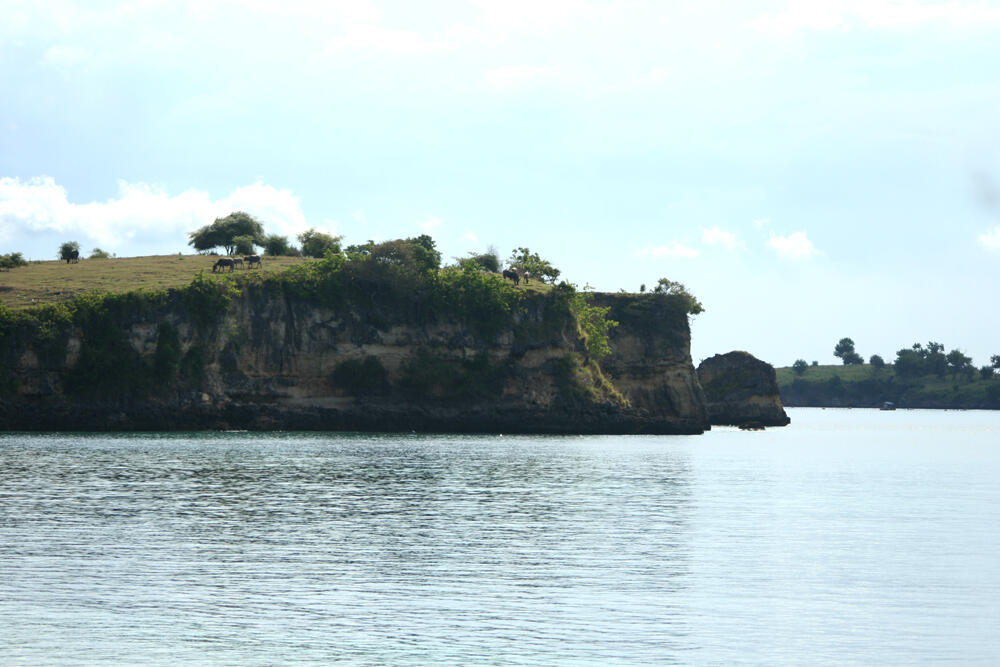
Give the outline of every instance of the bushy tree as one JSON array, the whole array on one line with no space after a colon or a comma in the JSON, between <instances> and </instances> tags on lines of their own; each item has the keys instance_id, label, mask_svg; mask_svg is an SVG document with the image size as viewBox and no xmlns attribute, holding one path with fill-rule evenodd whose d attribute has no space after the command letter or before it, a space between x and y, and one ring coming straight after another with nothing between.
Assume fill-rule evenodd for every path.
<instances>
[{"instance_id":1,"label":"bushy tree","mask_svg":"<svg viewBox=\"0 0 1000 667\"><path fill-rule=\"evenodd\" d=\"M992 378L994 374L995 369L991 366L985 366L985 365L980 368L980 375L982 379L988 380Z\"/></svg>"},{"instance_id":2,"label":"bushy tree","mask_svg":"<svg viewBox=\"0 0 1000 667\"><path fill-rule=\"evenodd\" d=\"M687 313L694 315L704 312L704 308L698 299L692 295L682 283L670 280L666 278L660 278L652 293L657 294L675 295L682 298L685 303Z\"/></svg>"},{"instance_id":3,"label":"bushy tree","mask_svg":"<svg viewBox=\"0 0 1000 667\"><path fill-rule=\"evenodd\" d=\"M898 350L894 365L894 369L897 376L902 377L915 377L924 374L924 355L921 354L922 348L918 349L919 344L912 348Z\"/></svg>"},{"instance_id":4,"label":"bushy tree","mask_svg":"<svg viewBox=\"0 0 1000 667\"><path fill-rule=\"evenodd\" d=\"M875 354L870 357L869 362L872 367L877 371L882 369L886 365L884 360L879 354Z\"/></svg>"},{"instance_id":5,"label":"bushy tree","mask_svg":"<svg viewBox=\"0 0 1000 667\"><path fill-rule=\"evenodd\" d=\"M508 262L508 266L517 268L521 271L522 275L526 272L532 277L544 283L550 283L555 281L559 276L561 272L557 269L549 262L543 259L536 253L531 252L529 248L525 247L518 247L513 250Z\"/></svg>"},{"instance_id":6,"label":"bushy tree","mask_svg":"<svg viewBox=\"0 0 1000 667\"><path fill-rule=\"evenodd\" d=\"M189 234L189 244L199 251L207 251L219 247L223 247L228 255L237 252L235 238L243 236L250 236L254 245L262 245L264 238L264 231L261 223L245 212L237 211L223 218L218 218L210 225L205 226Z\"/></svg>"},{"instance_id":7,"label":"bushy tree","mask_svg":"<svg viewBox=\"0 0 1000 667\"><path fill-rule=\"evenodd\" d=\"M990 359L991 365L994 369L1000 369L1000 355L992 355Z\"/></svg>"},{"instance_id":8,"label":"bushy tree","mask_svg":"<svg viewBox=\"0 0 1000 667\"><path fill-rule=\"evenodd\" d=\"M948 361L947 357L944 353L944 345L938 342L930 341L927 345L924 356L924 373L932 373L940 377L944 377L948 369Z\"/></svg>"},{"instance_id":9,"label":"bushy tree","mask_svg":"<svg viewBox=\"0 0 1000 667\"><path fill-rule=\"evenodd\" d=\"M834 352L834 356L839 357L842 361L843 365L862 365L864 362L863 358L855 351L855 346L854 342L851 338L845 337L840 340L835 347Z\"/></svg>"},{"instance_id":10,"label":"bushy tree","mask_svg":"<svg viewBox=\"0 0 1000 667\"><path fill-rule=\"evenodd\" d=\"M98 247L95 247L91 252L88 259L109 259L112 255Z\"/></svg>"},{"instance_id":11,"label":"bushy tree","mask_svg":"<svg viewBox=\"0 0 1000 667\"><path fill-rule=\"evenodd\" d=\"M27 265L28 262L24 259L22 253L17 252L1 255L0 256L0 270L8 270Z\"/></svg>"},{"instance_id":12,"label":"bushy tree","mask_svg":"<svg viewBox=\"0 0 1000 667\"><path fill-rule=\"evenodd\" d=\"M495 273L500 272L501 260L495 248L491 247L484 253L469 253L467 260L487 271Z\"/></svg>"},{"instance_id":13,"label":"bushy tree","mask_svg":"<svg viewBox=\"0 0 1000 667\"><path fill-rule=\"evenodd\" d=\"M393 265L409 271L424 272L434 271L440 267L441 254L436 249L435 243L429 235L422 235L418 237L388 241L372 245L368 249L371 259L379 264Z\"/></svg>"},{"instance_id":14,"label":"bushy tree","mask_svg":"<svg viewBox=\"0 0 1000 667\"><path fill-rule=\"evenodd\" d=\"M804 374L808 367L808 363L803 359L797 359L792 365L792 369L796 375L801 376Z\"/></svg>"},{"instance_id":15,"label":"bushy tree","mask_svg":"<svg viewBox=\"0 0 1000 667\"><path fill-rule=\"evenodd\" d=\"M958 349L952 349L946 356L948 366L954 376L961 374L969 375L969 371L974 370L971 358L965 355Z\"/></svg>"},{"instance_id":16,"label":"bushy tree","mask_svg":"<svg viewBox=\"0 0 1000 667\"><path fill-rule=\"evenodd\" d=\"M311 228L298 236L301 247L302 255L307 257L322 258L329 252L336 254L341 252L340 240L343 238L339 236L332 236L315 230Z\"/></svg>"},{"instance_id":17,"label":"bushy tree","mask_svg":"<svg viewBox=\"0 0 1000 667\"><path fill-rule=\"evenodd\" d=\"M68 261L74 256L79 257L79 243L74 241L70 242L65 242L60 245L59 252L59 259Z\"/></svg>"},{"instance_id":18,"label":"bushy tree","mask_svg":"<svg viewBox=\"0 0 1000 667\"><path fill-rule=\"evenodd\" d=\"M295 249L291 246L287 237L276 234L265 236L262 246L266 255L277 256L287 256L295 254Z\"/></svg>"},{"instance_id":19,"label":"bushy tree","mask_svg":"<svg viewBox=\"0 0 1000 667\"><path fill-rule=\"evenodd\" d=\"M254 237L250 235L241 235L233 238L233 243L234 253L237 254L247 255L254 254L254 245L255 247Z\"/></svg>"},{"instance_id":20,"label":"bushy tree","mask_svg":"<svg viewBox=\"0 0 1000 667\"><path fill-rule=\"evenodd\" d=\"M413 247L414 257L418 267L422 270L426 271L435 270L441 267L441 254L436 248L436 244L433 238L425 233L417 237L404 239L404 242L409 244Z\"/></svg>"}]
</instances>

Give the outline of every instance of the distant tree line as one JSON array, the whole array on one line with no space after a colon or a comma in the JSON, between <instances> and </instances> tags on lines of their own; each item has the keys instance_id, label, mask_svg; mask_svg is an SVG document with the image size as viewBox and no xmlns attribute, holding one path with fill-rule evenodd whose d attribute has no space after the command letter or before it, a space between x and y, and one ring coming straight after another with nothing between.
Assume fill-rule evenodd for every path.
<instances>
[{"instance_id":1,"label":"distant tree line","mask_svg":"<svg viewBox=\"0 0 1000 667\"><path fill-rule=\"evenodd\" d=\"M900 378L914 378L928 375L932 375L942 378L950 374L953 378L964 377L971 380L977 372L972 359L957 348L945 353L945 345L935 341L930 341L925 345L915 342L911 347L898 350L892 365L896 376ZM838 341L834 349L834 356L840 358L843 365L864 365L864 358L855 351L855 342L846 336ZM979 375L985 379L992 377L1000 368L1000 355L993 355L990 360L990 364L978 368ZM793 372L799 376L803 375L810 366L804 359L797 359L792 365ZM869 362L876 373L887 365L880 355L875 354L870 357Z\"/></svg>"}]
</instances>

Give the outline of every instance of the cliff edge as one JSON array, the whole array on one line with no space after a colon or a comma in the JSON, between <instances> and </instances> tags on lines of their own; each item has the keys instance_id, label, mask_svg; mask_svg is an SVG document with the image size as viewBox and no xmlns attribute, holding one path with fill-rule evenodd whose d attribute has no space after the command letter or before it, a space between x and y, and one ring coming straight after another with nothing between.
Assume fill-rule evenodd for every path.
<instances>
[{"instance_id":1,"label":"cliff edge","mask_svg":"<svg viewBox=\"0 0 1000 667\"><path fill-rule=\"evenodd\" d=\"M183 290L98 296L32 311L5 311L0 325L0 428L7 430L187 430L210 429L574 433L702 433L710 424L691 358L687 313L662 295L590 295L622 321L610 337L611 354L593 360L572 307L579 295L570 288L538 292L515 291L497 276L457 271L417 275L369 262L347 271L338 263L318 264L278 279L202 277Z\"/></svg>"}]
</instances>

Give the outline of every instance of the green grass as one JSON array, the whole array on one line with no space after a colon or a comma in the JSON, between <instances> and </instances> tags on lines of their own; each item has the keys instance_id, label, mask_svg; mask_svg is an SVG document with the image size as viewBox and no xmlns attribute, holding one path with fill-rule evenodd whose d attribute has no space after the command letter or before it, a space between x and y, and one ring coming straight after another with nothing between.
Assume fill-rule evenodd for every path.
<instances>
[{"instance_id":1,"label":"green grass","mask_svg":"<svg viewBox=\"0 0 1000 667\"><path fill-rule=\"evenodd\" d=\"M870 364L845 366L841 365L831 365L809 366L802 375L797 375L791 367L776 368L777 381L779 385L789 384L794 380L799 378L813 382L826 381L834 377L838 377L845 382L852 382L876 378L882 380L893 379L896 375L890 363L877 372Z\"/></svg>"},{"instance_id":2,"label":"green grass","mask_svg":"<svg viewBox=\"0 0 1000 667\"><path fill-rule=\"evenodd\" d=\"M21 309L48 303L67 302L78 296L93 292L122 293L143 289L158 290L186 287L200 270L211 276L211 269L218 257L202 255L164 255L158 256L105 259L84 259L75 264L58 261L31 262L26 266L0 273L0 302L12 309ZM313 260L306 258L264 256L259 273L270 274Z\"/></svg>"}]
</instances>

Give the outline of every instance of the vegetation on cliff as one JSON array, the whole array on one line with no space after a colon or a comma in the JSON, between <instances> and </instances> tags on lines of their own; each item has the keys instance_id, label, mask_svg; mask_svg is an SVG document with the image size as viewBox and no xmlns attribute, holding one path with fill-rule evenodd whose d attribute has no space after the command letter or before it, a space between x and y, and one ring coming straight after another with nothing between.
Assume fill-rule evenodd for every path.
<instances>
[{"instance_id":1,"label":"vegetation on cliff","mask_svg":"<svg viewBox=\"0 0 1000 667\"><path fill-rule=\"evenodd\" d=\"M267 257L263 269L220 274L208 272L210 257L133 258L29 268L72 275L76 281L103 288L70 294L46 285L61 301L33 307L0 307L0 394L16 394L25 368L33 368L31 391L39 395L63 394L82 403L116 404L212 391L211 383L248 382L241 366L241 346L267 346L269 322L257 323L253 311L275 303L264 317L311 317L316 310L332 311L333 326L347 328L352 347L372 345L393 330L412 330L416 338L401 365L396 360L390 370L376 354L336 358L326 381L329 393L382 404L495 405L510 391L520 391L528 377L556 389L545 403L582 411L598 405L626 409L630 403L603 373L599 362L611 352L609 338L621 319L659 339L688 348L687 314L700 311L700 305L681 285L647 294L613 295L617 315L612 319L608 297L566 283L548 284L559 272L528 248L516 248L513 258L534 268L533 279L517 285L491 269L501 267L495 251L441 267L441 256L430 236L345 246L332 236L321 259ZM422 343L422 331L455 331ZM535 350L541 352L529 366L521 366L519 359ZM244 312L244 330L233 329L237 312ZM195 277L180 285L182 272ZM137 289L119 291L124 283ZM239 233L228 240L239 245Z\"/></svg>"}]
</instances>

